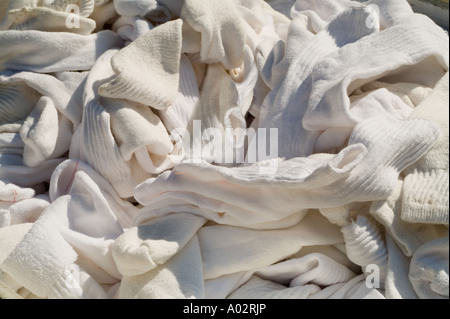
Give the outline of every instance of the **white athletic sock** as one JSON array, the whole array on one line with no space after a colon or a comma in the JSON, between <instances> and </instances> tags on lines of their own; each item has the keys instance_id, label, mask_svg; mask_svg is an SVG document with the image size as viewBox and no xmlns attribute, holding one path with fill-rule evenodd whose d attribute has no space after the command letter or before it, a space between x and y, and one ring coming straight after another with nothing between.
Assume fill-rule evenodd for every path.
<instances>
[{"instance_id":1,"label":"white athletic sock","mask_svg":"<svg viewBox=\"0 0 450 319\"><path fill-rule=\"evenodd\" d=\"M390 234L392 238L400 248L406 256L411 257L417 249L428 241L443 237L448 236L448 227L443 225L431 224L426 224L422 222L411 222L405 221L400 217L404 208L403 196L404 188L404 181L398 181L397 185L391 195L386 200L378 202L374 202L370 210L371 215L384 226L386 231Z\"/></svg>"},{"instance_id":2,"label":"white athletic sock","mask_svg":"<svg viewBox=\"0 0 450 319\"><path fill-rule=\"evenodd\" d=\"M121 50L112 58L111 63L113 69L116 75L112 80L100 86L99 91L100 95L111 98L122 99L126 99L159 109L165 109L171 105L175 100L178 90L182 34L181 29L183 23L181 19L165 23L144 34L129 45Z\"/></svg>"},{"instance_id":3,"label":"white athletic sock","mask_svg":"<svg viewBox=\"0 0 450 319\"><path fill-rule=\"evenodd\" d=\"M6 19L0 24L0 30L18 30L23 31L28 30L32 30L48 32L67 32L85 35L91 34L94 30L96 26L95 21L89 18L84 17L78 14L67 11L58 11L50 8L42 7L37 7L33 8L27 7L22 7L24 8L11 10L9 11Z\"/></svg>"},{"instance_id":4,"label":"white athletic sock","mask_svg":"<svg viewBox=\"0 0 450 319\"><path fill-rule=\"evenodd\" d=\"M388 254L382 230L374 220L361 215L357 219L356 221L341 228L344 237L347 256L356 264L360 265L366 276L370 274L370 267L375 266L379 275L378 281L383 289L386 275L388 258Z\"/></svg>"},{"instance_id":5,"label":"white athletic sock","mask_svg":"<svg viewBox=\"0 0 450 319\"><path fill-rule=\"evenodd\" d=\"M359 40L377 31L376 28L361 27L361 24L374 13L364 8L353 8L336 17L326 28L304 44L298 43L296 53L287 71L284 79L279 86L273 89L266 98L260 112L259 127L268 129L277 127L279 136L279 156L289 159L298 156L307 156L312 154L313 146L320 132L307 131L302 123L304 115L307 111L312 89L316 76L312 76L313 71L321 59L342 47Z\"/></svg>"},{"instance_id":6,"label":"white athletic sock","mask_svg":"<svg viewBox=\"0 0 450 319\"><path fill-rule=\"evenodd\" d=\"M387 299L418 299L418 298L408 277L411 258L407 257L398 246L388 232L385 236L388 250L388 264L385 282L385 294Z\"/></svg>"},{"instance_id":7,"label":"white athletic sock","mask_svg":"<svg viewBox=\"0 0 450 319\"><path fill-rule=\"evenodd\" d=\"M231 0L211 0L207 1L197 0L185 0L179 16L192 28L200 34L200 57L202 62L207 63L221 63L225 68L230 69L238 67L242 64L245 41L245 29L243 21Z\"/></svg>"},{"instance_id":8,"label":"white athletic sock","mask_svg":"<svg viewBox=\"0 0 450 319\"><path fill-rule=\"evenodd\" d=\"M183 249L171 258L163 265L161 265L154 269L141 275L133 276L124 276L120 287L119 298L124 299L204 299L204 284L202 272L202 267L199 242L196 235L186 244Z\"/></svg>"},{"instance_id":9,"label":"white athletic sock","mask_svg":"<svg viewBox=\"0 0 450 319\"><path fill-rule=\"evenodd\" d=\"M448 105L449 101L449 73L447 73L439 82L430 94L412 113L411 118L421 118L431 120L440 125L440 135L435 145L422 159L405 170L405 175L403 198L403 205L401 215L403 220L415 223L449 224L449 120L449 109Z\"/></svg>"},{"instance_id":10,"label":"white athletic sock","mask_svg":"<svg viewBox=\"0 0 450 319\"><path fill-rule=\"evenodd\" d=\"M203 218L187 214L174 214L154 219L142 225L133 227L116 239L112 247L113 256L119 270L124 276L134 276L143 274L165 263L176 254L180 252L185 246L195 235L199 228L207 221Z\"/></svg>"}]
</instances>

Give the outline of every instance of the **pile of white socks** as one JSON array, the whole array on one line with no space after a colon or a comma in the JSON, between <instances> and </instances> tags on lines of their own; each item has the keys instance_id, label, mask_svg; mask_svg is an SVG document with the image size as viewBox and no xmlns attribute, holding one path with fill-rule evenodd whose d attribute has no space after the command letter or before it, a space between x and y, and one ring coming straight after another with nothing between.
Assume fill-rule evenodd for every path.
<instances>
[{"instance_id":1,"label":"pile of white socks","mask_svg":"<svg viewBox=\"0 0 450 319\"><path fill-rule=\"evenodd\" d=\"M299 0L295 1L231 0L7 0L0 3L0 298L325 298L449 298L449 35L426 16L414 13L406 0L372 0L363 3L349 0Z\"/></svg>"}]
</instances>

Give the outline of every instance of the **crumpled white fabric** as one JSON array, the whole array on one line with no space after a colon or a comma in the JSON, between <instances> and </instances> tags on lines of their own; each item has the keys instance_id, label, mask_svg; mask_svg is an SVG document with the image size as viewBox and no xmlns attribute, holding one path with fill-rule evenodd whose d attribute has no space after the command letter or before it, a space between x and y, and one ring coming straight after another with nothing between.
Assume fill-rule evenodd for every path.
<instances>
[{"instance_id":1,"label":"crumpled white fabric","mask_svg":"<svg viewBox=\"0 0 450 319\"><path fill-rule=\"evenodd\" d=\"M196 299L209 298L383 299L448 298L448 173L447 116L449 35L424 15L415 14L406 0L296 0L13 0L0 2L0 298L7 298Z\"/></svg>"}]
</instances>

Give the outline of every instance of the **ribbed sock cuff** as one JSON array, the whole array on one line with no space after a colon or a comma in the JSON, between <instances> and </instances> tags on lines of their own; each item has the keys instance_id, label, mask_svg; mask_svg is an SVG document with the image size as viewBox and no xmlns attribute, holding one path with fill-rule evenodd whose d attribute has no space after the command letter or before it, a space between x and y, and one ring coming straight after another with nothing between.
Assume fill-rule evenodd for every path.
<instances>
[{"instance_id":1,"label":"ribbed sock cuff","mask_svg":"<svg viewBox=\"0 0 450 319\"><path fill-rule=\"evenodd\" d=\"M409 222L418 223L449 224L449 171L442 169L440 170L434 170L423 172L417 170L412 173L407 175L404 181L404 187L403 204L401 216L402 219Z\"/></svg>"}]
</instances>

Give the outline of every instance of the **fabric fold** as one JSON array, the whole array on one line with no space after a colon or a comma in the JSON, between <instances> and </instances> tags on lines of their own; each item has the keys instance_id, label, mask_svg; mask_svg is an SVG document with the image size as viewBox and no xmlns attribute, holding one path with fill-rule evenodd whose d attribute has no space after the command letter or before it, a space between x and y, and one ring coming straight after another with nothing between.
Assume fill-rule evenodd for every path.
<instances>
[{"instance_id":1,"label":"fabric fold","mask_svg":"<svg viewBox=\"0 0 450 319\"><path fill-rule=\"evenodd\" d=\"M109 49L123 46L123 41L114 32L107 30L88 35L80 35L67 32L47 32L30 30L24 31L7 30L0 33L0 70L15 70L47 73L63 71L81 71L90 70L99 56Z\"/></svg>"},{"instance_id":2,"label":"fabric fold","mask_svg":"<svg viewBox=\"0 0 450 319\"><path fill-rule=\"evenodd\" d=\"M105 97L126 99L146 105L150 106L156 109L165 109L173 103L176 97L178 91L180 58L181 52L181 28L183 23L181 18L173 21L165 23L144 34L116 54L111 61L112 67L117 76L113 79L99 87L99 94Z\"/></svg>"}]
</instances>

